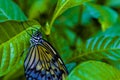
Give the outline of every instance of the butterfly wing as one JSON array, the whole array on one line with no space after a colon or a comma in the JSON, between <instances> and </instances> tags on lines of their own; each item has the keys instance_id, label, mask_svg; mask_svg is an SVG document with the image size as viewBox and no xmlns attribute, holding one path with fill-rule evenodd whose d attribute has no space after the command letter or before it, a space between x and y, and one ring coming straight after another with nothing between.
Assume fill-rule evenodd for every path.
<instances>
[{"instance_id":1,"label":"butterfly wing","mask_svg":"<svg viewBox=\"0 0 120 80\"><path fill-rule=\"evenodd\" d=\"M65 66L62 60L59 55L55 50L47 41L43 40L43 42L41 44L35 45L30 48L28 56L26 57L24 65L25 69L25 73L27 80L63 80L67 75L68 74Z\"/></svg>"}]
</instances>

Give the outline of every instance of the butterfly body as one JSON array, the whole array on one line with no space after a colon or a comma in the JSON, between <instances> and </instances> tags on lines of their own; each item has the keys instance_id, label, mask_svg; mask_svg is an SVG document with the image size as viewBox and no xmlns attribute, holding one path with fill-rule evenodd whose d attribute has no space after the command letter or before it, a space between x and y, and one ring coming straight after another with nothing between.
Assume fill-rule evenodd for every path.
<instances>
[{"instance_id":1,"label":"butterfly body","mask_svg":"<svg viewBox=\"0 0 120 80\"><path fill-rule=\"evenodd\" d=\"M36 32L32 37L30 41L31 42L31 46L29 50L29 52L24 62L25 73L26 77L27 80L62 80L66 77L68 73L64 64L62 60L57 52L47 41L42 38L42 36L40 32Z\"/></svg>"}]
</instances>

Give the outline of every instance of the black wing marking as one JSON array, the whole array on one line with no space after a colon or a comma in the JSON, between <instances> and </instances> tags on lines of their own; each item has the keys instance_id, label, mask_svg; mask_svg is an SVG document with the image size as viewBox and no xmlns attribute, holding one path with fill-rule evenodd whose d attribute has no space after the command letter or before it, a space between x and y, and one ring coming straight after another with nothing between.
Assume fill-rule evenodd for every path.
<instances>
[{"instance_id":1,"label":"black wing marking","mask_svg":"<svg viewBox=\"0 0 120 80\"><path fill-rule=\"evenodd\" d=\"M31 47L28 55L25 60L24 66L25 68L25 72L27 80L63 80L67 75L68 74L65 66L62 60L59 55L55 50L48 42L44 41L43 42L43 43L36 45L35 45Z\"/></svg>"}]
</instances>

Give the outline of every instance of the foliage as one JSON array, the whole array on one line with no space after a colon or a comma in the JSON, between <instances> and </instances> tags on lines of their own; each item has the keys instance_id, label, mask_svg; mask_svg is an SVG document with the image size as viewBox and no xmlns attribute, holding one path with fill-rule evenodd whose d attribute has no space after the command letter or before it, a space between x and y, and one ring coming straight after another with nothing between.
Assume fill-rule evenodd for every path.
<instances>
[{"instance_id":1,"label":"foliage","mask_svg":"<svg viewBox=\"0 0 120 80\"><path fill-rule=\"evenodd\" d=\"M65 63L68 70L69 74L66 80L74 80L72 79L79 80L119 80L120 78L120 14L119 16L120 12L119 10L120 6L120 1L116 0L116 2L113 0L99 1L101 0L25 0L0 0L0 80L18 80L21 76L21 80L25 80L24 71L23 67L24 59L25 58L30 45L30 37L35 29L39 29L43 33L43 37L53 45L59 53L61 57Z\"/></svg>"}]
</instances>

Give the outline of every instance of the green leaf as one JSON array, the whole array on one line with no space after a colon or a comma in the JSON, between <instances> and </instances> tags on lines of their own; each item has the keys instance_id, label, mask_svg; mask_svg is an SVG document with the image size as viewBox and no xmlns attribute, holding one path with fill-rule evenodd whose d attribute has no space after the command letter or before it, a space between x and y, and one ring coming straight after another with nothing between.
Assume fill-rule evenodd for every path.
<instances>
[{"instance_id":1,"label":"green leaf","mask_svg":"<svg viewBox=\"0 0 120 80\"><path fill-rule=\"evenodd\" d=\"M91 1L93 0L58 0L56 8L54 12L53 18L52 19L50 23L50 26L46 29L46 31L47 29L46 34L50 34L50 31L54 22L56 18L62 14L63 12L72 7L74 7L80 5L81 5L86 2Z\"/></svg>"},{"instance_id":2,"label":"green leaf","mask_svg":"<svg viewBox=\"0 0 120 80\"><path fill-rule=\"evenodd\" d=\"M120 0L114 0L116 1L112 0L107 0L106 5L114 7L120 7Z\"/></svg>"},{"instance_id":3,"label":"green leaf","mask_svg":"<svg viewBox=\"0 0 120 80\"><path fill-rule=\"evenodd\" d=\"M110 8L105 6L101 6L96 4L88 3L85 4L85 5L87 9L94 18L98 18L98 19L101 24L103 32L104 31L110 27L115 23L116 23L117 19L118 19L118 15L115 11Z\"/></svg>"},{"instance_id":4,"label":"green leaf","mask_svg":"<svg viewBox=\"0 0 120 80\"><path fill-rule=\"evenodd\" d=\"M25 60L21 59L23 60L20 60L16 67L13 69L12 68L12 72L11 70L6 76L4 76L3 80L17 80L19 77L24 75L24 70L23 63L24 65L23 61ZM20 79L23 80L25 79ZM18 74L18 72L19 72L19 73ZM11 76L12 76L12 77L11 78Z\"/></svg>"},{"instance_id":5,"label":"green leaf","mask_svg":"<svg viewBox=\"0 0 120 80\"><path fill-rule=\"evenodd\" d=\"M84 7L82 14L81 24L84 25L88 25L93 22L91 20L92 18L92 17L88 10L85 8Z\"/></svg>"},{"instance_id":6,"label":"green leaf","mask_svg":"<svg viewBox=\"0 0 120 80\"><path fill-rule=\"evenodd\" d=\"M89 61L85 62L81 64L78 65L69 75L67 79L68 80L119 80L120 78L120 71L116 69L109 65L102 62L94 61Z\"/></svg>"},{"instance_id":7,"label":"green leaf","mask_svg":"<svg viewBox=\"0 0 120 80\"><path fill-rule=\"evenodd\" d=\"M28 33L32 34L31 31L32 30L35 28L40 28L39 24L38 23L34 21L30 21L23 23L23 25L19 22L11 21L7 22L0 23L0 34L3 34L1 35L0 36L0 54L1 52L0 57L0 76L2 76L6 74L10 71L14 71L11 69L15 69L18 65L19 64L23 64L19 61L21 60L21 56L20 55L29 48L30 44L29 39L30 41L30 35L26 32L30 32ZM24 25L26 29L25 31L23 27L23 26Z\"/></svg>"},{"instance_id":8,"label":"green leaf","mask_svg":"<svg viewBox=\"0 0 120 80\"><path fill-rule=\"evenodd\" d=\"M120 25L116 26L114 26L106 30L103 34L104 35L111 36L115 37L113 36L120 36Z\"/></svg>"},{"instance_id":9,"label":"green leaf","mask_svg":"<svg viewBox=\"0 0 120 80\"><path fill-rule=\"evenodd\" d=\"M72 62L73 63L66 64L66 66L67 68L69 74L76 65L76 63Z\"/></svg>"},{"instance_id":10,"label":"green leaf","mask_svg":"<svg viewBox=\"0 0 120 80\"><path fill-rule=\"evenodd\" d=\"M53 27L53 31L52 29L51 34L49 37L49 42L54 46L52 47L56 47L55 48L61 56L64 62L66 62L68 58L69 59L71 56L71 52L73 51L69 48L68 44L69 46L72 41L73 41L72 38L67 37L67 33L66 35L63 29L62 31L62 28L58 27ZM62 32L63 33L60 32L61 30ZM67 39L67 43L66 41ZM69 52L69 56L68 54ZM66 29L65 28L65 30L66 30ZM72 33L71 32L71 34L72 34Z\"/></svg>"},{"instance_id":11,"label":"green leaf","mask_svg":"<svg viewBox=\"0 0 120 80\"><path fill-rule=\"evenodd\" d=\"M109 61L108 63L117 69L120 70L120 61Z\"/></svg>"},{"instance_id":12,"label":"green leaf","mask_svg":"<svg viewBox=\"0 0 120 80\"><path fill-rule=\"evenodd\" d=\"M92 0L58 0L57 6L54 13L54 17L56 17L60 16L63 12L72 7L74 7L80 5L81 5L86 2L90 1Z\"/></svg>"},{"instance_id":13,"label":"green leaf","mask_svg":"<svg viewBox=\"0 0 120 80\"><path fill-rule=\"evenodd\" d=\"M98 32L95 36L97 37L98 36L109 36L113 37L116 36L120 36L120 26L119 28L120 24L120 20L118 18L118 21L112 26L105 31L103 33L102 31Z\"/></svg>"},{"instance_id":14,"label":"green leaf","mask_svg":"<svg viewBox=\"0 0 120 80\"><path fill-rule=\"evenodd\" d=\"M57 24L59 24L57 25L62 24L62 26L66 26L67 28L67 26L71 28L75 26L79 21L80 17L79 16L81 12L80 9L81 8L83 7L77 6L75 7L73 7L63 13L60 17L56 19L54 23L56 25Z\"/></svg>"},{"instance_id":15,"label":"green leaf","mask_svg":"<svg viewBox=\"0 0 120 80\"><path fill-rule=\"evenodd\" d=\"M0 22L9 21L7 20L12 20L23 21L27 20L26 16L25 16L19 7L11 0L0 0L0 4L1 2L0 7Z\"/></svg>"},{"instance_id":16,"label":"green leaf","mask_svg":"<svg viewBox=\"0 0 120 80\"><path fill-rule=\"evenodd\" d=\"M29 11L29 18L32 19L38 17L39 17L40 14L46 12L48 8L47 3L50 1L46 0L37 0L35 1L34 2L32 0L31 3L32 1L33 3Z\"/></svg>"},{"instance_id":17,"label":"green leaf","mask_svg":"<svg viewBox=\"0 0 120 80\"><path fill-rule=\"evenodd\" d=\"M73 57L73 59L72 57L70 61L79 62L81 62L85 60L91 60L89 59L96 60L103 60L110 61L108 60L115 61L119 61L120 59L120 52L119 54L120 50L120 37L118 36L110 37L112 36L101 36L99 37L91 38L86 42L85 49L83 46L84 52L81 52L83 53L76 56Z\"/></svg>"}]
</instances>

